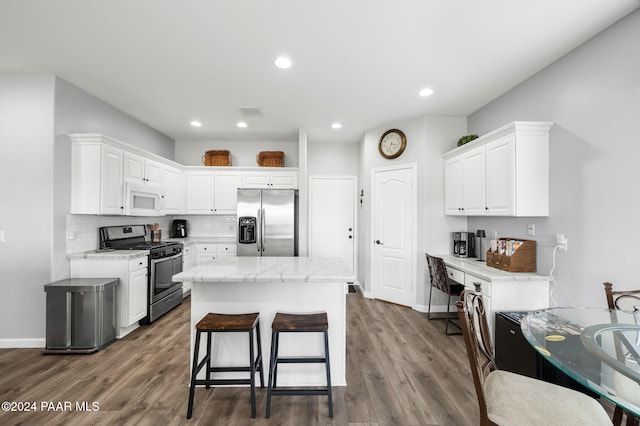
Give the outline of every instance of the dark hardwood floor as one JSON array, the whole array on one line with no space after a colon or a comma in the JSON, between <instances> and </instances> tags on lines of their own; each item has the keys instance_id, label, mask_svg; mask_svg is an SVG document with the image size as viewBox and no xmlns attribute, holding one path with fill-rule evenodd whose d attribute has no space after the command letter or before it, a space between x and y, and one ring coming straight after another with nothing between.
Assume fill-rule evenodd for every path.
<instances>
[{"instance_id":1,"label":"dark hardwood floor","mask_svg":"<svg viewBox=\"0 0 640 426\"><path fill-rule=\"evenodd\" d=\"M266 389L257 389L258 418L250 419L249 388L198 388L196 392L193 419L186 420L189 374L189 300L150 326L144 326L100 352L90 355L43 355L40 349L0 349L0 400L36 404L36 412L0 412L0 425L299 425L477 425L479 421L476 397L467 362L462 336L444 336L442 321L427 321L426 315L401 306L363 298L360 293L349 293L347 297L347 387L334 387L334 419L328 418L326 397L308 396L280 396L273 399L270 419L264 419ZM77 411L76 402L90 408L97 402L98 411Z\"/></svg>"}]
</instances>

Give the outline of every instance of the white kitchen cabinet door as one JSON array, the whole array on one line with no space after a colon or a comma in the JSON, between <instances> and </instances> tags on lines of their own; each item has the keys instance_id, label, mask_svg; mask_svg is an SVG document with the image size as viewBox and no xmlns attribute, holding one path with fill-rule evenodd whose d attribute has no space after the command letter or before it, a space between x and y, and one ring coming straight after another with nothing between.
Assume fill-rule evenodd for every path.
<instances>
[{"instance_id":1,"label":"white kitchen cabinet door","mask_svg":"<svg viewBox=\"0 0 640 426\"><path fill-rule=\"evenodd\" d=\"M242 183L242 172L227 171L223 172L215 172L214 179L214 214L235 214L237 210L237 189L241 187Z\"/></svg>"},{"instance_id":2,"label":"white kitchen cabinet door","mask_svg":"<svg viewBox=\"0 0 640 426\"><path fill-rule=\"evenodd\" d=\"M272 172L270 178L271 188L282 189L297 189L297 181L298 173L290 171L278 171L276 172Z\"/></svg>"},{"instance_id":3,"label":"white kitchen cabinet door","mask_svg":"<svg viewBox=\"0 0 640 426\"><path fill-rule=\"evenodd\" d=\"M187 199L186 214L213 214L214 206L214 173L206 171L189 171L186 176Z\"/></svg>"},{"instance_id":4,"label":"white kitchen cabinet door","mask_svg":"<svg viewBox=\"0 0 640 426\"><path fill-rule=\"evenodd\" d=\"M196 262L198 266L212 263L216 259L217 253L217 244L196 244Z\"/></svg>"},{"instance_id":5,"label":"white kitchen cabinet door","mask_svg":"<svg viewBox=\"0 0 640 426\"><path fill-rule=\"evenodd\" d=\"M123 193L123 151L119 149L101 143L92 139L86 142L72 139L71 179L72 183L70 213L75 214L99 214L120 215L124 214Z\"/></svg>"},{"instance_id":6,"label":"white kitchen cabinet door","mask_svg":"<svg viewBox=\"0 0 640 426\"><path fill-rule=\"evenodd\" d=\"M122 215L124 212L123 196L124 198L123 181L123 151L107 146L102 146L101 176L100 181L100 204L99 211L94 213L109 215Z\"/></svg>"},{"instance_id":7,"label":"white kitchen cabinet door","mask_svg":"<svg viewBox=\"0 0 640 426\"><path fill-rule=\"evenodd\" d=\"M462 168L463 162L461 157L455 157L445 162L445 215L463 215L463 191Z\"/></svg>"},{"instance_id":8,"label":"white kitchen cabinet door","mask_svg":"<svg viewBox=\"0 0 640 426\"><path fill-rule=\"evenodd\" d=\"M161 186L162 182L162 167L160 163L129 152L124 152L124 181L127 182L157 186Z\"/></svg>"},{"instance_id":9,"label":"white kitchen cabinet door","mask_svg":"<svg viewBox=\"0 0 640 426\"><path fill-rule=\"evenodd\" d=\"M487 145L486 150L486 177L487 191L486 195L488 212L489 215L506 216L515 216L515 135L508 135L497 140Z\"/></svg>"},{"instance_id":10,"label":"white kitchen cabinet door","mask_svg":"<svg viewBox=\"0 0 640 426\"><path fill-rule=\"evenodd\" d=\"M181 170L168 166L162 166L163 198L163 204L162 209L165 214L182 214L185 210L184 190L185 186L184 181L184 174Z\"/></svg>"},{"instance_id":11,"label":"white kitchen cabinet door","mask_svg":"<svg viewBox=\"0 0 640 426\"><path fill-rule=\"evenodd\" d=\"M463 198L463 207L465 215L486 215L485 165L485 148L481 147L470 151L463 156L462 176Z\"/></svg>"},{"instance_id":12,"label":"white kitchen cabinet door","mask_svg":"<svg viewBox=\"0 0 640 426\"><path fill-rule=\"evenodd\" d=\"M147 274L147 269L145 264L145 268L129 273L129 303L127 320L128 318L128 326L138 321L147 315L147 295L148 291Z\"/></svg>"}]
</instances>

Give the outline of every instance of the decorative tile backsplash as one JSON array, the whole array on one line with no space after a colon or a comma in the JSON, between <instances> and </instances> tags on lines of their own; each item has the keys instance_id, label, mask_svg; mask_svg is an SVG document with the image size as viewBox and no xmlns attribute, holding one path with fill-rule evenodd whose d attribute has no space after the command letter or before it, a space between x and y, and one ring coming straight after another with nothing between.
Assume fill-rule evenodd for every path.
<instances>
[{"instance_id":1,"label":"decorative tile backsplash","mask_svg":"<svg viewBox=\"0 0 640 426\"><path fill-rule=\"evenodd\" d=\"M143 217L121 216L73 215L67 215L67 235L66 254L95 250L99 247L98 229L103 226L150 224L159 223L163 239L169 238L169 231L171 222L174 218L187 219L189 224L189 236L198 237L206 237L210 236L221 237L235 237L235 215L213 216L159 216Z\"/></svg>"}]
</instances>

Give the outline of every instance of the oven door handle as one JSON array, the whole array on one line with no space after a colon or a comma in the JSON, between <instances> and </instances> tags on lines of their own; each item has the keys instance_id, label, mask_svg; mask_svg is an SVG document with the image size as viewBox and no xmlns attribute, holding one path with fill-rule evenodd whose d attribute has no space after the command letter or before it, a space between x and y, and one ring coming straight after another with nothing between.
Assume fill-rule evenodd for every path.
<instances>
[{"instance_id":1,"label":"oven door handle","mask_svg":"<svg viewBox=\"0 0 640 426\"><path fill-rule=\"evenodd\" d=\"M182 256L182 252L180 253L179 253L169 257L158 258L156 259L152 259L152 263L158 263L163 261L172 260L178 258Z\"/></svg>"}]
</instances>

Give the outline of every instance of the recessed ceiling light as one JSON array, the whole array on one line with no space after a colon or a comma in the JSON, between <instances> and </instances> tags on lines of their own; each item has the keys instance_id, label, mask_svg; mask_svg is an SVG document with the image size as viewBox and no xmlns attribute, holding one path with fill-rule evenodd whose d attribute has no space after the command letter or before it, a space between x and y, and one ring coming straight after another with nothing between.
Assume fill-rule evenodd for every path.
<instances>
[{"instance_id":1,"label":"recessed ceiling light","mask_svg":"<svg viewBox=\"0 0 640 426\"><path fill-rule=\"evenodd\" d=\"M336 122L331 125L331 127L334 129L338 129L342 128L342 125L340 123Z\"/></svg>"},{"instance_id":2,"label":"recessed ceiling light","mask_svg":"<svg viewBox=\"0 0 640 426\"><path fill-rule=\"evenodd\" d=\"M194 127L201 127L202 125L202 123L196 120L194 120L190 122L190 125Z\"/></svg>"},{"instance_id":3,"label":"recessed ceiling light","mask_svg":"<svg viewBox=\"0 0 640 426\"><path fill-rule=\"evenodd\" d=\"M237 127L241 128L245 128L247 127L247 123L242 121L241 121L237 123Z\"/></svg>"},{"instance_id":4,"label":"recessed ceiling light","mask_svg":"<svg viewBox=\"0 0 640 426\"><path fill-rule=\"evenodd\" d=\"M279 57L274 62L277 67L283 69L287 69L291 67L292 63L290 59L286 57Z\"/></svg>"},{"instance_id":5,"label":"recessed ceiling light","mask_svg":"<svg viewBox=\"0 0 640 426\"><path fill-rule=\"evenodd\" d=\"M419 96L424 97L426 97L431 95L435 92L432 89L428 88L424 88L419 92Z\"/></svg>"}]
</instances>

